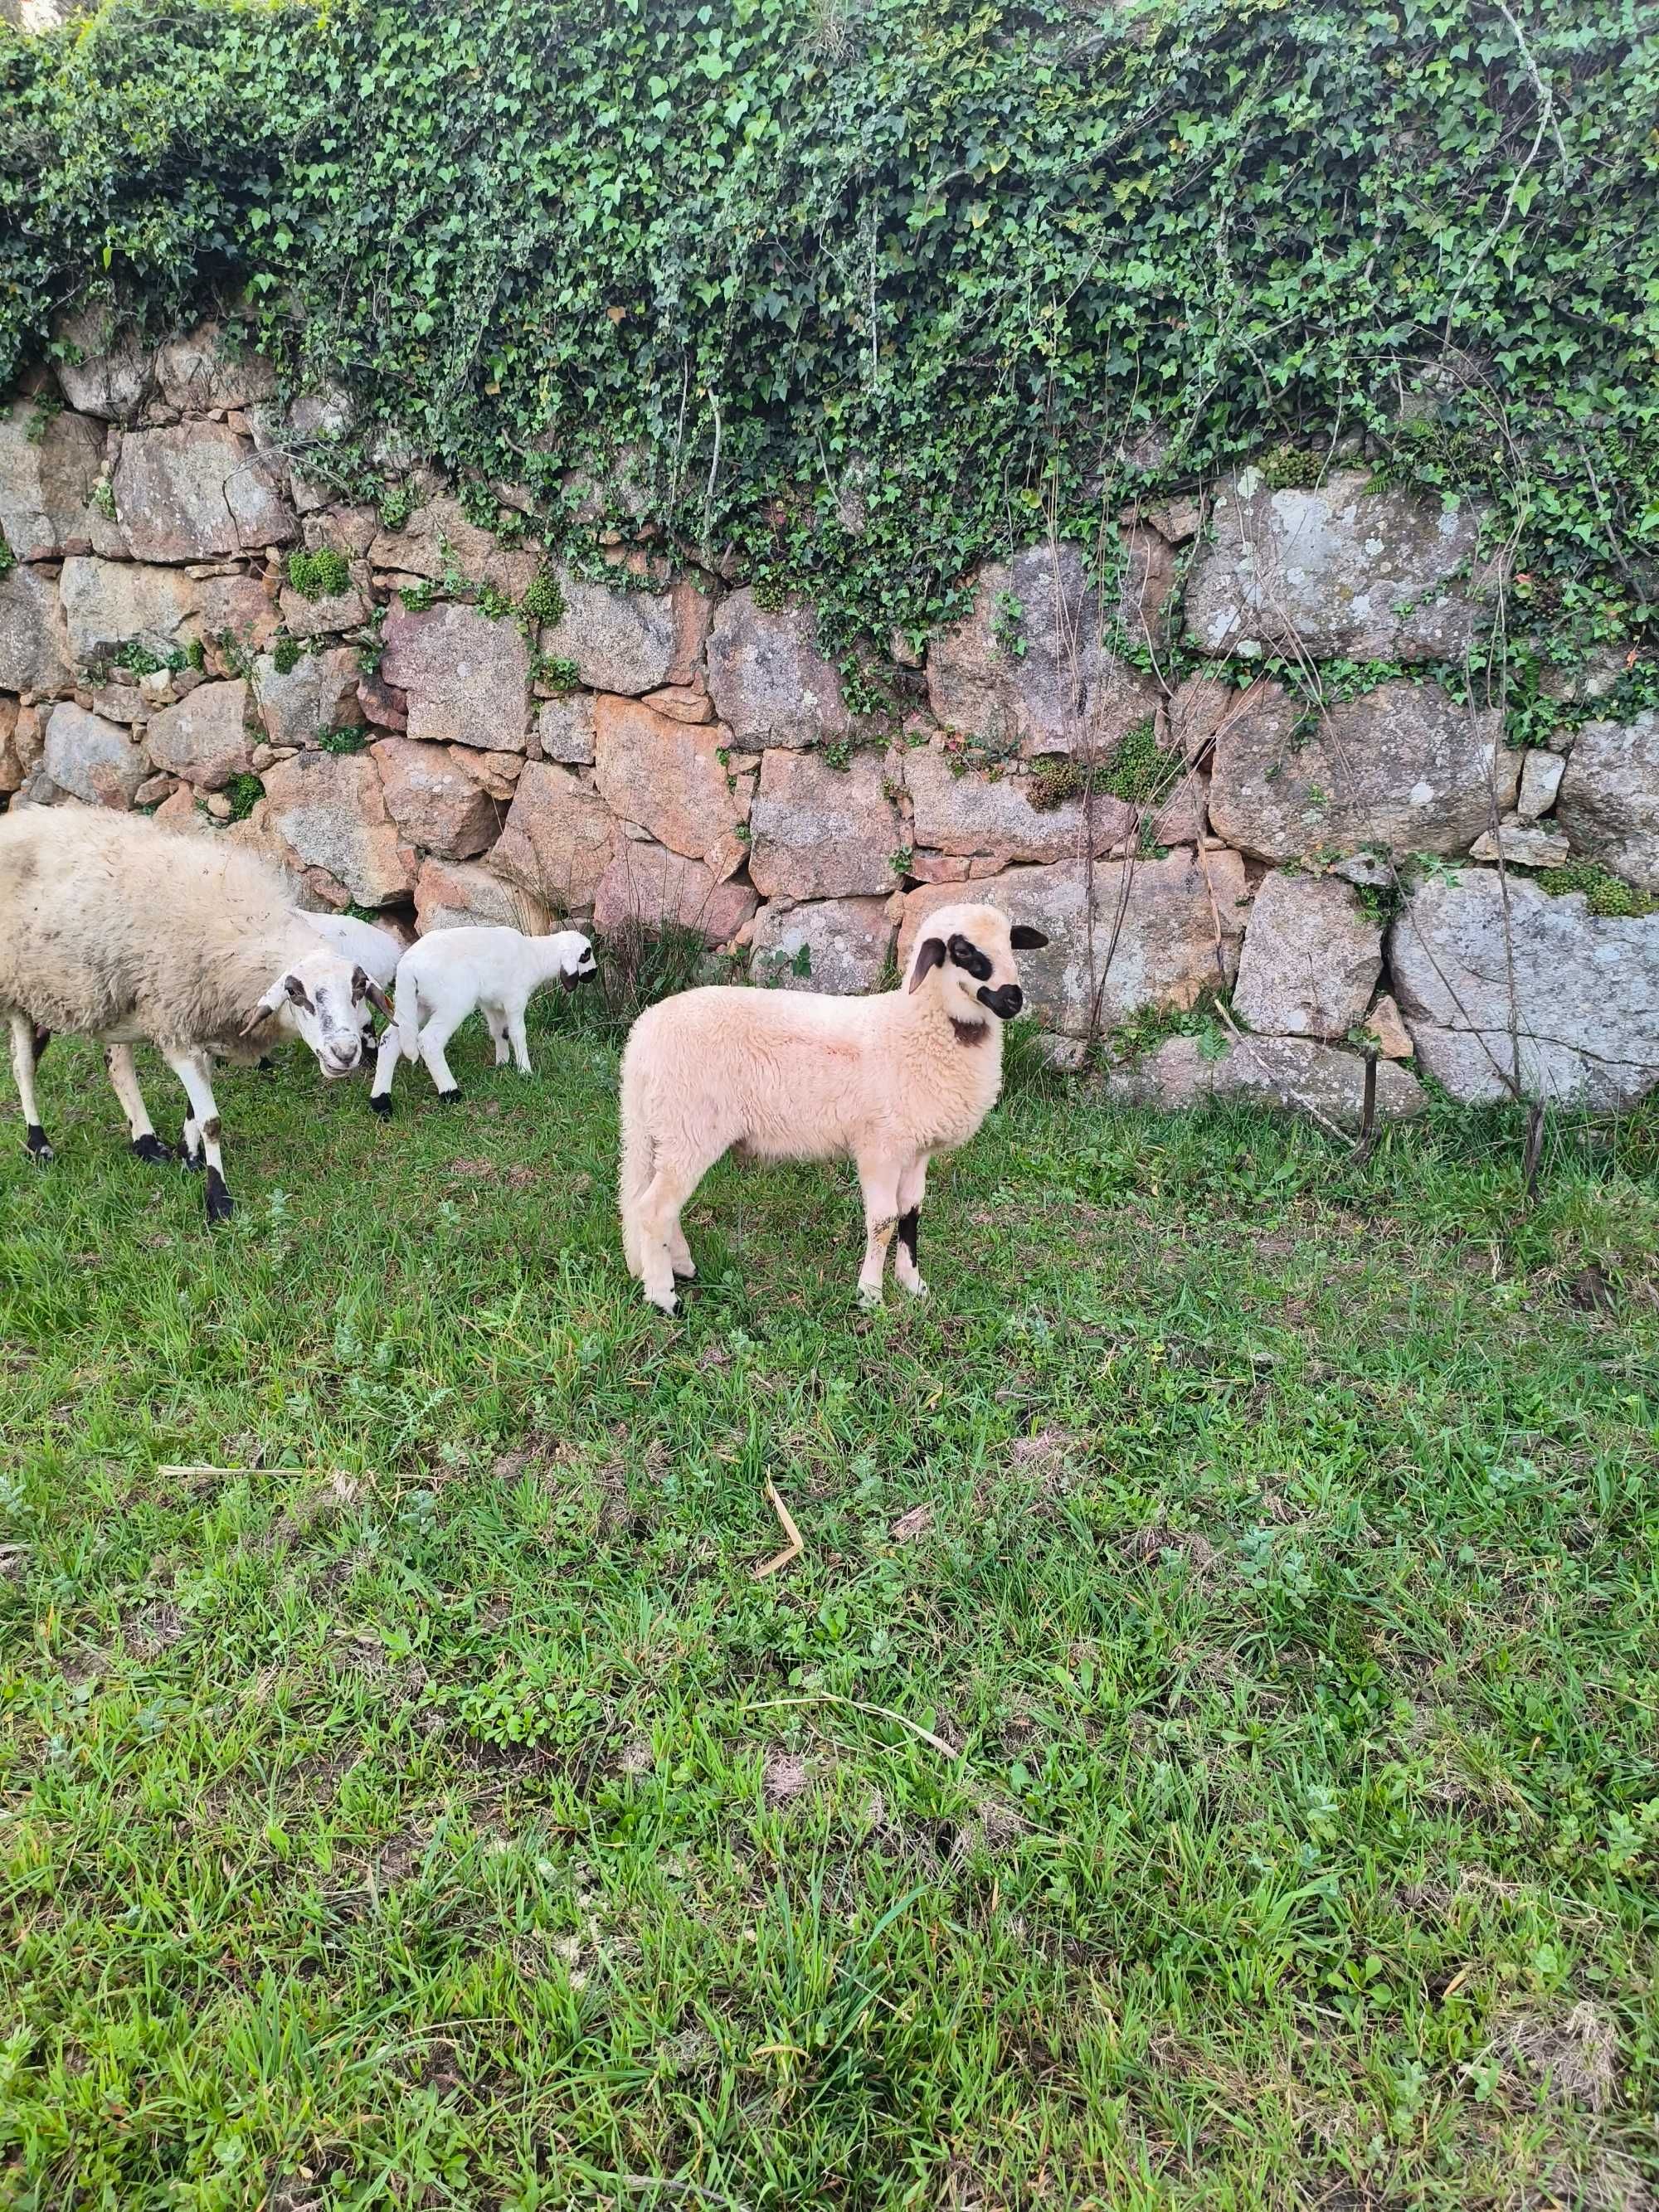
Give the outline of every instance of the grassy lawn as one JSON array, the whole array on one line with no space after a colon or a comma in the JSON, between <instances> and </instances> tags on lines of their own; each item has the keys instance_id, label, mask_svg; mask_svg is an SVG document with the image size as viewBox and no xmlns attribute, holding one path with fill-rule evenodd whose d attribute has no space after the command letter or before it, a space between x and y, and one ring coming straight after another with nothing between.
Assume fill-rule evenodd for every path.
<instances>
[{"instance_id":1,"label":"grassy lawn","mask_svg":"<svg viewBox=\"0 0 1659 2212\"><path fill-rule=\"evenodd\" d=\"M390 1126L298 1060L222 1086L235 1223L210 1236L196 1178L137 1164L92 1049L56 1043L41 1072L56 1165L38 1175L0 1127L1 1908L0 2203L15 2208L634 2207L1638 2207L1652 2203L1659 1814L1653 1186L1587 1143L1558 1146L1528 1212L1512 1131L1437 1123L1391 1137L1362 1171L1315 1132L1243 1115L1132 1115L1024 1072L972 1149L933 1180L921 1233L931 1302L855 1310L860 1217L849 1170L718 1170L686 1215L702 1276L680 1323L648 1313L623 1272L613 1220L615 1047L544 1012L533 1082L489 1069L481 1031L457 1044L465 1103L446 1110L406 1068ZM781 1545L769 1476L800 1523L805 1555L768 1581L751 1575ZM150 1102L176 1134L177 1090L151 1066Z\"/></svg>"}]
</instances>

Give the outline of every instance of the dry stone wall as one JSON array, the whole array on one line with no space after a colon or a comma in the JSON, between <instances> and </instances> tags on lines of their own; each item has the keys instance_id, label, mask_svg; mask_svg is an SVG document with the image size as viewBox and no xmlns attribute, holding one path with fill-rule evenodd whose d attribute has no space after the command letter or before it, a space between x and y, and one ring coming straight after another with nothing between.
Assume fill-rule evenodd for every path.
<instances>
[{"instance_id":1,"label":"dry stone wall","mask_svg":"<svg viewBox=\"0 0 1659 2212\"><path fill-rule=\"evenodd\" d=\"M1627 1103L1659 1080L1659 918L1596 915L1583 895L1548 896L1525 871L1587 856L1659 894L1659 729L1651 713L1593 720L1523 755L1505 744L1503 714L1462 703L1433 673L1471 647L1491 614L1477 507L1441 510L1340 470L1319 487L1276 489L1251 468L1196 501L1121 518L1122 581L1103 600L1076 546L1034 544L979 574L965 618L917 652L896 637L885 676L896 710L876 716L821 649L811 613L696 571L670 575L617 543L611 578L563 570L532 535L481 529L445 484L422 478L404 524L331 496L303 471L306 438L343 416L337 394L279 409L264 366L207 325L159 347L91 356L14 399L0 428L0 799L133 808L249 843L285 866L315 906L389 911L422 927L586 916L602 932L677 921L775 987L868 991L904 958L931 912L965 895L988 898L1051 938L1025 969L1036 1015L1062 1061L1127 1024L1147 1048L1117 1059L1112 1082L1127 1097L1269 1097L1350 1122L1358 1112L1365 1037L1384 1054L1383 1110L1419 1111L1424 1068L1464 1100L1522 1091L1600 1105ZM1385 662L1400 672L1311 712L1304 694L1256 663ZM1157 1036L1158 1019L1216 995L1231 1010L1220 1032Z\"/></svg>"}]
</instances>

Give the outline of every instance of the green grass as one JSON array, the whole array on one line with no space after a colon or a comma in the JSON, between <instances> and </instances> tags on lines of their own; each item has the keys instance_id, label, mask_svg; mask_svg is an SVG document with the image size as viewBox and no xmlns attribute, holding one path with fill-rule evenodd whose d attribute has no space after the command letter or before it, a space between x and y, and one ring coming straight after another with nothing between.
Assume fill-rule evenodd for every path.
<instances>
[{"instance_id":1,"label":"green grass","mask_svg":"<svg viewBox=\"0 0 1659 2212\"><path fill-rule=\"evenodd\" d=\"M1228 1111L1167 1120L1107 1109L1025 1070L970 1151L936 1175L922 1228L930 1303L857 1311L858 1211L845 1170L717 1170L686 1217L701 1274L681 1323L650 1314L623 1273L613 1224L614 1046L546 1008L532 1082L489 1069L481 1034L454 1050L465 1101L448 1110L405 1068L392 1124L297 1060L222 1085L235 1222L210 1235L195 1178L136 1164L90 1048L59 1042L41 1069L52 1167L0 1146L1 1730L0 2201L13 2208L658 2207L1632 2207L1651 2201L1658 1818L1652 1189L1588 1143L1559 1146L1528 1212L1510 1127L1441 1121L1389 1137L1362 1172L1313 1132ZM780 1546L768 1478L799 1521L805 1554L769 1581L750 1573ZM173 1090L152 1066L150 1099L176 1133Z\"/></svg>"}]
</instances>

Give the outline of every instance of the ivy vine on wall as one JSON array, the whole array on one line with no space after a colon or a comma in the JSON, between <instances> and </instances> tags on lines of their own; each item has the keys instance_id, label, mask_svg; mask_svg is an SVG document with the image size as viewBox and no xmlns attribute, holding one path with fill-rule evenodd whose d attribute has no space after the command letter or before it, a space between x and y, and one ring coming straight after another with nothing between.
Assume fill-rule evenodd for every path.
<instances>
[{"instance_id":1,"label":"ivy vine on wall","mask_svg":"<svg viewBox=\"0 0 1659 2212\"><path fill-rule=\"evenodd\" d=\"M465 477L526 483L553 512L573 507L572 471L611 489L617 520L723 553L768 589L810 592L832 647L928 629L953 611L975 562L1054 526L1091 544L1127 498L1203 479L1249 451L1354 451L1392 479L1492 498L1534 616L1582 642L1639 634L1659 589L1659 19L1637 0L453 0L445 7L116 0L81 27L37 39L0 27L0 386L53 344L58 312L100 287L155 327L240 297L289 383L342 385L356 413L331 465L347 480L384 431Z\"/></svg>"}]
</instances>

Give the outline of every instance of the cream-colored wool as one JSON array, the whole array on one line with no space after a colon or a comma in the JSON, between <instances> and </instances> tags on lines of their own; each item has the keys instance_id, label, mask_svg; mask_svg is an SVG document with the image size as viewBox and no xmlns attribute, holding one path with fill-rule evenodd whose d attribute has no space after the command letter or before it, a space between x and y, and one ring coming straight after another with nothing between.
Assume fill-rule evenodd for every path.
<instances>
[{"instance_id":1,"label":"cream-colored wool","mask_svg":"<svg viewBox=\"0 0 1659 2212\"><path fill-rule=\"evenodd\" d=\"M204 1155L210 1218L228 1213L210 1068L212 1056L254 1060L282 1035L300 1034L328 1075L345 1074L360 1061L369 979L289 905L290 889L267 863L218 837L168 832L145 817L80 807L30 808L0 817L0 1008L10 1020L14 1066L33 1154L51 1157L38 1121L33 1081L37 1030L95 1036L110 1048L111 1073L143 1157L162 1154L138 1094L129 1048L137 1041L155 1044L185 1086L191 1110L184 1127L187 1156Z\"/></svg>"},{"instance_id":2,"label":"cream-colored wool","mask_svg":"<svg viewBox=\"0 0 1659 2212\"><path fill-rule=\"evenodd\" d=\"M859 1169L865 1200L867 1239L859 1290L866 1303L879 1302L887 1247L899 1227L898 1279L915 1296L926 1291L915 1257L915 1224L929 1158L960 1147L974 1135L998 1097L1001 1080L1001 1020L989 997L1018 1012L1019 998L1009 920L990 906L963 904L931 915L900 990L860 999L728 988L704 988L662 1001L642 1014L630 1032L622 1063L620 1201L625 1259L649 1299L670 1313L677 1307L672 1278L695 1273L678 1221L681 1209L708 1169L730 1147L753 1159L853 1158ZM964 941L989 972L971 973L949 951ZM1042 943L1037 933L1020 932L1024 942Z\"/></svg>"}]
</instances>

